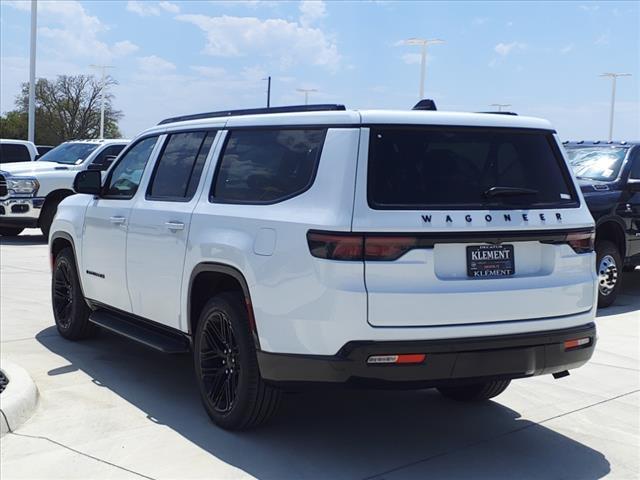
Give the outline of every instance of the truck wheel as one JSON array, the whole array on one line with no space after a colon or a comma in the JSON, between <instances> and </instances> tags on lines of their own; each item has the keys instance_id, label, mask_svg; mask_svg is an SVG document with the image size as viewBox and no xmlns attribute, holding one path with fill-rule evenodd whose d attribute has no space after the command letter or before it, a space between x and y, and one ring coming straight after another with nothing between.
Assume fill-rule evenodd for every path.
<instances>
[{"instance_id":1,"label":"truck wheel","mask_svg":"<svg viewBox=\"0 0 640 480\"><path fill-rule=\"evenodd\" d=\"M194 354L195 370L203 404L210 418L220 427L230 430L240 430L255 427L267 421L275 412L280 400L281 392L274 387L265 383L261 378L257 361L255 348L251 332L245 303L240 295L232 293L223 293L212 298L205 306L200 316L194 340Z\"/></svg>"},{"instance_id":2,"label":"truck wheel","mask_svg":"<svg viewBox=\"0 0 640 480\"><path fill-rule=\"evenodd\" d=\"M17 236L25 229L23 228L1 227L0 227L0 236L4 236L9 237Z\"/></svg>"},{"instance_id":3,"label":"truck wheel","mask_svg":"<svg viewBox=\"0 0 640 480\"><path fill-rule=\"evenodd\" d=\"M598 287L599 291L598 298L598 308L606 308L613 304L617 296L621 282L621 276L622 258L615 244L606 240L604 240L596 243L596 263L598 278Z\"/></svg>"},{"instance_id":4,"label":"truck wheel","mask_svg":"<svg viewBox=\"0 0 640 480\"><path fill-rule=\"evenodd\" d=\"M77 340L89 337L97 330L96 326L88 321L91 310L85 301L80 285L72 249L68 246L58 254L55 260L52 276L52 303L55 322L60 335L69 340Z\"/></svg>"},{"instance_id":5,"label":"truck wheel","mask_svg":"<svg viewBox=\"0 0 640 480\"><path fill-rule=\"evenodd\" d=\"M39 226L44 236L47 238L49 237L50 228L56 213L59 201L46 202L41 213L39 222Z\"/></svg>"},{"instance_id":6,"label":"truck wheel","mask_svg":"<svg viewBox=\"0 0 640 480\"><path fill-rule=\"evenodd\" d=\"M503 392L507 388L510 383L510 380L495 380L486 382L456 386L439 387L438 391L445 397L459 401L483 401L495 397Z\"/></svg>"}]
</instances>

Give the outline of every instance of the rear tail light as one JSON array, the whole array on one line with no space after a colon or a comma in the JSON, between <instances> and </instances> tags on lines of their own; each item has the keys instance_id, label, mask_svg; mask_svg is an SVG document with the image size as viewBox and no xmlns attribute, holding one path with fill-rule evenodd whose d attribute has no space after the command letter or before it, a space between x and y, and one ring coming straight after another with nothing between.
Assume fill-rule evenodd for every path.
<instances>
[{"instance_id":1,"label":"rear tail light","mask_svg":"<svg viewBox=\"0 0 640 480\"><path fill-rule=\"evenodd\" d=\"M591 230L592 231L576 232L568 233L566 237L566 241L573 249L577 253L586 253L593 252L595 243L595 231Z\"/></svg>"},{"instance_id":2,"label":"rear tail light","mask_svg":"<svg viewBox=\"0 0 640 480\"><path fill-rule=\"evenodd\" d=\"M307 237L310 253L317 258L336 260L359 261L365 260L378 261L389 261L398 259L408 251L418 246L418 238L410 236L390 236L368 235L353 233L325 232L308 232Z\"/></svg>"}]
</instances>

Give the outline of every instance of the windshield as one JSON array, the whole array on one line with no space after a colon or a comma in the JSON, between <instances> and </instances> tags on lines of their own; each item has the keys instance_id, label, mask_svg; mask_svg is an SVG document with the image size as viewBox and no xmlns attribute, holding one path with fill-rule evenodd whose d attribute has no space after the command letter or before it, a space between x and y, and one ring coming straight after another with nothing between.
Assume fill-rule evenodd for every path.
<instances>
[{"instance_id":1,"label":"windshield","mask_svg":"<svg viewBox=\"0 0 640 480\"><path fill-rule=\"evenodd\" d=\"M573 147L567 148L567 155L571 166L577 178L582 179L586 178L595 180L606 181L615 179L618 175L627 152L628 148L601 146L603 147Z\"/></svg>"},{"instance_id":2,"label":"windshield","mask_svg":"<svg viewBox=\"0 0 640 480\"><path fill-rule=\"evenodd\" d=\"M76 164L80 163L86 159L99 145L90 143L63 143L41 156L38 160L39 161L53 162L63 164Z\"/></svg>"},{"instance_id":3,"label":"windshield","mask_svg":"<svg viewBox=\"0 0 640 480\"><path fill-rule=\"evenodd\" d=\"M470 208L524 208L574 205L576 200L569 175L551 133L502 128L450 127L392 127L371 128L369 159L368 190L369 205L377 209Z\"/></svg>"}]
</instances>

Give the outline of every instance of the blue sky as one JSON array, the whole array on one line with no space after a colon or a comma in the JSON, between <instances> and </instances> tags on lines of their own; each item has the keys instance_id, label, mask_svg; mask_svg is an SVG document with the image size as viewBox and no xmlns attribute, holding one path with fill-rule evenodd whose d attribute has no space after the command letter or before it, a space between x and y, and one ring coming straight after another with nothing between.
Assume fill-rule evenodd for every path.
<instances>
[{"instance_id":1,"label":"blue sky","mask_svg":"<svg viewBox=\"0 0 640 480\"><path fill-rule=\"evenodd\" d=\"M116 67L111 74L120 82L114 89L116 105L125 115L120 127L129 137L167 117L184 113L265 105L266 75L273 76L272 105L303 103L303 97L296 88L315 88L310 100L317 103L336 102L355 108L410 108L418 98L419 64L418 48L399 44L408 37L443 38L447 43L431 47L427 64L426 96L435 99L440 110L478 111L490 109L490 103L509 103L517 113L550 119L564 139L603 138L607 135L611 81L597 76L608 71L633 73L632 77L618 80L615 137L623 139L640 139L640 8L638 2L475 2L309 1L298 2L254 1L76 1L54 2L39 0L37 76L52 78L59 74L91 73L91 63L107 63ZM0 7L0 111L11 110L20 83L28 79L29 2L2 0Z\"/></svg>"}]
</instances>

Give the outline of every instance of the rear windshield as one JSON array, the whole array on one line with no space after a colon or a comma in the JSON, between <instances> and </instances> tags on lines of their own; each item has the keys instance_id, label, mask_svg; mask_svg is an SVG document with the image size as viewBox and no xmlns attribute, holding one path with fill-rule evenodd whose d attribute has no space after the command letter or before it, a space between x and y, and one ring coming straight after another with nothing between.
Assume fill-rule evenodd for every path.
<instances>
[{"instance_id":1,"label":"rear windshield","mask_svg":"<svg viewBox=\"0 0 640 480\"><path fill-rule=\"evenodd\" d=\"M368 180L368 204L375 209L454 209L471 208L484 209L493 208L568 207L577 205L576 194L567 169L551 132L497 128L450 127L382 127L371 129Z\"/></svg>"},{"instance_id":2,"label":"rear windshield","mask_svg":"<svg viewBox=\"0 0 640 480\"><path fill-rule=\"evenodd\" d=\"M622 165L627 152L628 148L620 147L600 146L602 147L569 147L566 149L569 162L577 178L582 179L590 179L604 181L612 180L618 177Z\"/></svg>"},{"instance_id":3,"label":"rear windshield","mask_svg":"<svg viewBox=\"0 0 640 480\"><path fill-rule=\"evenodd\" d=\"M38 161L42 161L53 162L63 164L77 164L83 162L100 144L86 143L64 143L49 151L39 158Z\"/></svg>"},{"instance_id":4,"label":"rear windshield","mask_svg":"<svg viewBox=\"0 0 640 480\"><path fill-rule=\"evenodd\" d=\"M32 161L31 156L27 147L21 144L1 143L0 146L0 163L11 163L15 162Z\"/></svg>"}]
</instances>

